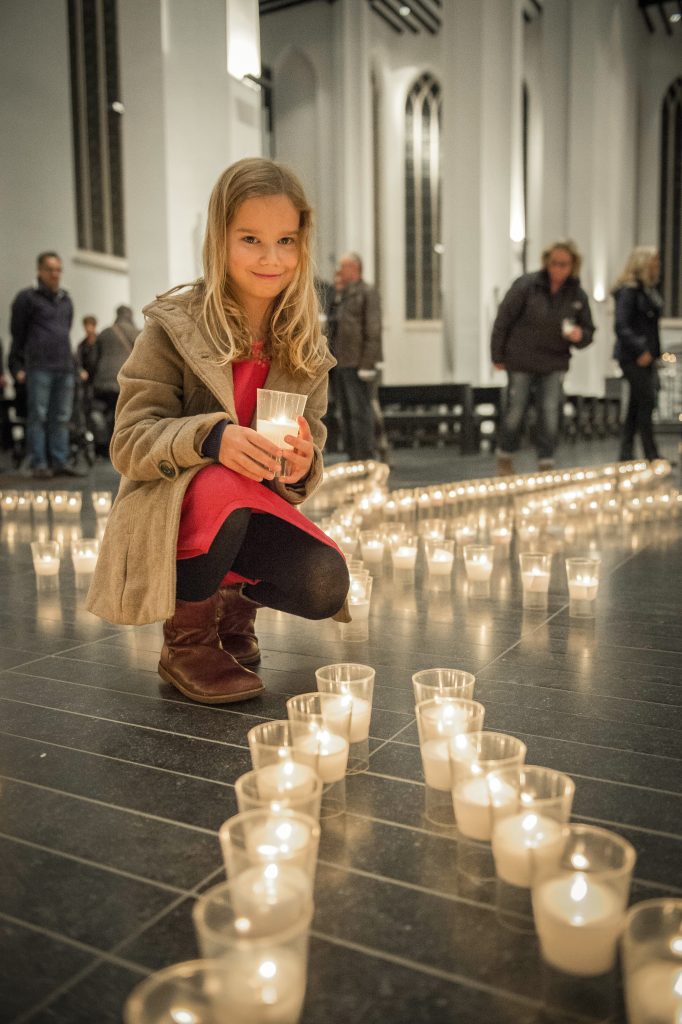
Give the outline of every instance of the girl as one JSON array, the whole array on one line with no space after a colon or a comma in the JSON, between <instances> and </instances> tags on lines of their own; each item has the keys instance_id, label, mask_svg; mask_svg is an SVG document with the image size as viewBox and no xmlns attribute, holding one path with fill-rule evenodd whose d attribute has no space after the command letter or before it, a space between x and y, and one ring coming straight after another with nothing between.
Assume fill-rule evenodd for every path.
<instances>
[{"instance_id":1,"label":"girl","mask_svg":"<svg viewBox=\"0 0 682 1024\"><path fill-rule=\"evenodd\" d=\"M107 527L87 606L95 614L115 623L142 624L166 618L158 673L187 697L205 703L225 703L254 697L264 689L260 678L246 667L260 659L254 628L256 610L263 605L313 619L335 615L348 621L344 606L349 580L344 558L332 542L295 507L315 490L321 479L328 372L334 362L320 333L310 250L312 215L299 181L289 170L271 161L253 158L240 161L224 171L211 194L203 253L204 276L188 288L173 289L143 309L147 322L119 376L121 389L111 447L112 462L123 478ZM258 387L307 395L305 415L298 418L298 436L287 435L285 475L276 476L281 450L253 429Z\"/></svg>"},{"instance_id":2,"label":"girl","mask_svg":"<svg viewBox=\"0 0 682 1024\"><path fill-rule=\"evenodd\" d=\"M623 270L614 287L616 340L614 356L630 386L630 397L626 416L623 423L619 458L624 461L633 459L635 433L639 432L646 459L653 460L659 457L653 431L652 417L656 402L658 383L656 362L660 356L659 321L664 303L657 289L660 273L660 259L656 248L641 245L632 251Z\"/></svg>"}]
</instances>

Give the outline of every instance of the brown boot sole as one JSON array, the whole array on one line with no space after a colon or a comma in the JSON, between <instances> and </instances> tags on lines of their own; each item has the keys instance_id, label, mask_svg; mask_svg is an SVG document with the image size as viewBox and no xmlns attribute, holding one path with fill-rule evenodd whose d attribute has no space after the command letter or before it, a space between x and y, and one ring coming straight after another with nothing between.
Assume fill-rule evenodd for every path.
<instances>
[{"instance_id":1,"label":"brown boot sole","mask_svg":"<svg viewBox=\"0 0 682 1024\"><path fill-rule=\"evenodd\" d=\"M248 666L259 663L261 660L261 655L260 651L255 654L249 655L242 657L236 657L235 655L235 660L239 662L243 666Z\"/></svg>"},{"instance_id":2,"label":"brown boot sole","mask_svg":"<svg viewBox=\"0 0 682 1024\"><path fill-rule=\"evenodd\" d=\"M224 704L248 700L256 697L263 693L265 688L262 684L257 689L231 694L218 695L213 697L198 695L187 690L177 681L159 664L157 667L158 673L163 680L171 685L190 700L204 704L212 705L217 704Z\"/></svg>"}]
</instances>

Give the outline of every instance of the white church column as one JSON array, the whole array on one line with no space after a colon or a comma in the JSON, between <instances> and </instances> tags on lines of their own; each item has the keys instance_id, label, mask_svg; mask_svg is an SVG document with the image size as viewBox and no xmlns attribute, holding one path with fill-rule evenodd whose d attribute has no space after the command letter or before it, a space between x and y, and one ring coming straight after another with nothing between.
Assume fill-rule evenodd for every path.
<instances>
[{"instance_id":1,"label":"white church column","mask_svg":"<svg viewBox=\"0 0 682 1024\"><path fill-rule=\"evenodd\" d=\"M569 36L569 6L565 0L545 0L542 15L539 20L541 37L540 58L540 87L538 100L541 105L541 180L533 183L539 191L539 221L529 232L528 268L538 268L542 248L553 240L567 234L567 163Z\"/></svg>"},{"instance_id":2,"label":"white church column","mask_svg":"<svg viewBox=\"0 0 682 1024\"><path fill-rule=\"evenodd\" d=\"M126 242L130 271L132 307L138 309L167 287L192 280L201 272L201 242L210 190L221 171L237 158L261 153L260 94L228 75L226 0L204 0L199 10L181 0L119 0L121 74L124 106L124 178L126 201Z\"/></svg>"},{"instance_id":3,"label":"white church column","mask_svg":"<svg viewBox=\"0 0 682 1024\"><path fill-rule=\"evenodd\" d=\"M513 185L518 204L518 162L520 158L521 14L517 0L486 0L482 3L449 4L444 7L444 150L443 159L444 215L443 305L446 344L452 346L455 380L482 384L492 378L488 339L498 302L520 269L510 237Z\"/></svg>"}]
</instances>

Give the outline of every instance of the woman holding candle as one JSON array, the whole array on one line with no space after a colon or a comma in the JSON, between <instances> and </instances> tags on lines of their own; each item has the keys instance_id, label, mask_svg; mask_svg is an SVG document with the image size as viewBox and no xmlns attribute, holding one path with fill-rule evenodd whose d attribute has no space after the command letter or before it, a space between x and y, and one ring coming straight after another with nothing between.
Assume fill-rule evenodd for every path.
<instances>
[{"instance_id":1,"label":"woman holding candle","mask_svg":"<svg viewBox=\"0 0 682 1024\"><path fill-rule=\"evenodd\" d=\"M659 321L664 304L657 288L660 272L660 259L656 248L641 245L632 251L613 291L616 303L615 316L616 343L613 354L630 386L629 403L622 430L619 458L624 461L633 459L635 434L640 435L645 457L651 461L659 456L653 432L652 420L658 386L656 362L660 356Z\"/></svg>"},{"instance_id":2,"label":"woman holding candle","mask_svg":"<svg viewBox=\"0 0 682 1024\"><path fill-rule=\"evenodd\" d=\"M108 523L88 603L89 609L111 622L141 624L166 618L158 673L187 697L206 703L225 703L257 696L263 688L260 678L244 666L260 659L254 626L257 607L264 605L310 618L348 617L344 607L349 582L345 561L335 544L296 509L321 481L328 371L333 364L320 331L310 249L312 214L296 176L272 161L255 158L239 161L221 174L210 199L203 255L204 275L192 285L171 290L145 308L147 323L119 377L121 388L111 449L112 461L124 477ZM258 387L306 395L305 416L298 416L298 434L286 436L286 474L277 476L282 449L254 429Z\"/></svg>"}]
</instances>

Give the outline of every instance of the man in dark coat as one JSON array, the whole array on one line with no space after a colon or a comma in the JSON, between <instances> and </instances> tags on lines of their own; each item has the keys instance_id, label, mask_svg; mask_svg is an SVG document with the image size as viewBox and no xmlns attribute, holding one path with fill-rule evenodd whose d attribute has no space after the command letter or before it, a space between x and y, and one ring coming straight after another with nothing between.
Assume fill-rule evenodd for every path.
<instances>
[{"instance_id":1,"label":"man in dark coat","mask_svg":"<svg viewBox=\"0 0 682 1024\"><path fill-rule=\"evenodd\" d=\"M114 416L120 388L118 382L118 373L130 354L139 331L133 320L132 310L126 304L116 308L116 318L113 324L102 331L97 338L97 361L93 379L94 395L96 400L104 406L109 441L113 432Z\"/></svg>"},{"instance_id":2,"label":"man in dark coat","mask_svg":"<svg viewBox=\"0 0 682 1024\"><path fill-rule=\"evenodd\" d=\"M12 345L9 360L10 369L18 385L26 382L28 399L27 450L35 478L48 478L54 474L83 475L69 464L69 423L71 419L75 381L73 356L70 345L69 334L73 318L73 307L70 297L60 286L62 266L59 256L52 251L39 254L37 261L37 284L19 292L12 303L11 320Z\"/></svg>"}]
</instances>

